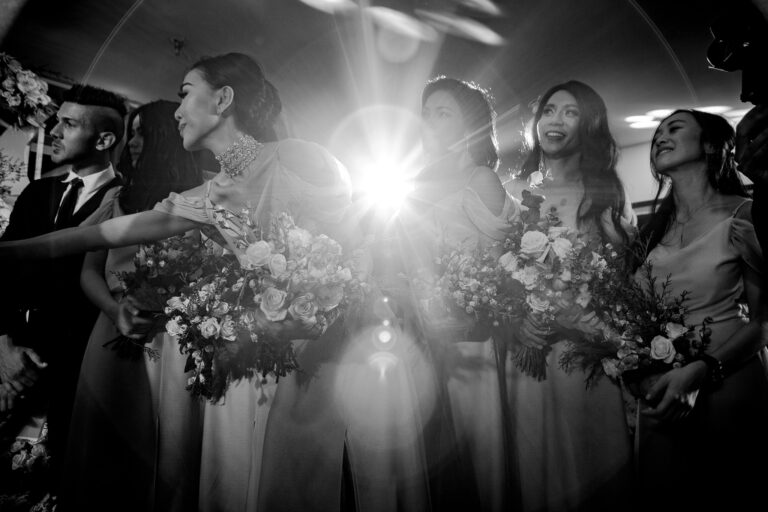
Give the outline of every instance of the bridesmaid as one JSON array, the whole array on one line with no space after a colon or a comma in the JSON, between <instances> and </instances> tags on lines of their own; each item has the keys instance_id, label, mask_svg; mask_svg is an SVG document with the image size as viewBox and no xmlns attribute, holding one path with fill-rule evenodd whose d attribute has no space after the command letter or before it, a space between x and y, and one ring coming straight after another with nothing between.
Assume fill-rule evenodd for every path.
<instances>
[{"instance_id":1,"label":"bridesmaid","mask_svg":"<svg viewBox=\"0 0 768 512\"><path fill-rule=\"evenodd\" d=\"M518 207L506 193L496 172L499 160L493 104L490 93L476 84L441 76L427 82L422 94L423 147L428 163L417 176L416 185L409 202L411 219L404 243L413 245L415 251L408 265L435 279L432 263L446 244L468 251L504 239L509 227L508 220L518 213ZM470 317L461 312L452 317L435 318L422 309L422 323L439 381L436 415L433 421L438 422L436 431L426 430L427 441L431 446L429 461L437 475L432 481L437 510L453 507L468 498L458 494L476 494L476 499L465 504L473 510L502 511L515 506L511 490L517 482L509 469L505 455L510 447L506 442L499 364L495 342L487 333L478 333ZM435 439L443 438L446 434L455 440L446 453L434 449ZM452 474L441 457L457 456L460 466L458 474Z\"/></svg>"},{"instance_id":2,"label":"bridesmaid","mask_svg":"<svg viewBox=\"0 0 768 512\"><path fill-rule=\"evenodd\" d=\"M143 341L141 331L151 321L135 316L137 309L129 298L122 298L122 287L115 273L132 270L136 245L123 248L90 252L85 256L80 282L87 296L101 311L88 343L82 364L73 412L65 471L67 485L63 486L62 506L74 510L87 510L109 505L112 510L153 511L155 500L162 510L188 510L190 502L183 502L192 494L192 508L196 502L196 470L199 460L200 404L185 391L184 363L174 340L166 335L157 335L147 346L163 354L157 362L144 356L128 358L103 346L121 334ZM128 141L117 168L127 181L114 202L113 217L146 210L172 192L179 192L201 184L202 178L191 153L184 150L173 116L178 103L161 100L138 107L128 118ZM171 386L158 387L159 373L169 371L175 377L166 379ZM176 453L161 454L157 448L179 443ZM174 492L181 507L171 507ZM188 454L192 460L182 460Z\"/></svg>"},{"instance_id":3,"label":"bridesmaid","mask_svg":"<svg viewBox=\"0 0 768 512\"><path fill-rule=\"evenodd\" d=\"M647 244L647 258L659 283L670 275L671 297L688 290L686 324L696 325L711 316L711 343L701 359L665 373L648 392L638 427L641 494L654 504L667 503L668 507L746 509L763 499L768 457L764 436L768 429L768 384L765 339L760 332L765 303L761 287L763 260L751 220L751 203L737 174L733 157L734 130L723 117L694 110L678 110L662 121L653 137L650 157L653 174L660 184L653 216L642 231L640 241ZM749 320L742 318L740 304L748 304ZM660 203L657 198L668 184L670 192Z\"/></svg>"},{"instance_id":4,"label":"bridesmaid","mask_svg":"<svg viewBox=\"0 0 768 512\"><path fill-rule=\"evenodd\" d=\"M343 233L340 227L351 200L350 180L347 171L339 161L319 145L296 139L275 140L274 124L282 108L277 90L266 78L258 63L243 53L229 53L198 61L186 74L181 85L182 102L175 114L185 149L192 151L205 149L214 153L222 165L220 173L199 187L177 194L172 193L152 210L111 219L90 228L62 230L42 237L0 244L0 260L4 263L21 257L41 259L102 248L120 247L145 241L161 239L199 227L214 228L224 241L244 234L237 225L222 226L214 221L213 208L227 210L236 214L249 207L255 212L252 221L267 226L272 213L289 210L299 226L340 240ZM278 385L274 378L232 381L221 402L205 404L200 476L199 507L201 511L243 511L255 509L258 501L266 423ZM287 339L304 339L307 333L296 322L285 320L280 334ZM292 489L310 501L313 488L297 482ZM285 475L275 473L272 478L283 479Z\"/></svg>"},{"instance_id":5,"label":"bridesmaid","mask_svg":"<svg viewBox=\"0 0 768 512\"><path fill-rule=\"evenodd\" d=\"M587 390L583 372L566 373L559 366L559 357L565 347L562 341L554 344L546 359L546 379L539 380L520 370L513 358L508 362L508 392L522 489L523 511L554 511L626 509L632 475L632 444L625 416L621 390L605 378ZM524 189L543 197L542 212L555 206L563 225L591 234L595 239L617 243L628 241L626 230L630 230L635 218L626 200L623 186L616 172L617 147L609 130L605 102L591 87L579 81L569 81L555 86L546 91L537 104L532 130L533 146L518 176L504 184L511 195L520 198ZM545 343L542 332L529 322L523 322L519 335L523 342L534 347Z\"/></svg>"}]
</instances>

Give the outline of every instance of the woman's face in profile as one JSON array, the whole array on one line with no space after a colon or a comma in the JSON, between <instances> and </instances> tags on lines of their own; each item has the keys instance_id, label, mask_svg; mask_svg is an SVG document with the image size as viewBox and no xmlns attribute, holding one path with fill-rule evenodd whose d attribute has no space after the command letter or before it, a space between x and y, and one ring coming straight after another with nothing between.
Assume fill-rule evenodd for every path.
<instances>
[{"instance_id":1,"label":"woman's face in profile","mask_svg":"<svg viewBox=\"0 0 768 512\"><path fill-rule=\"evenodd\" d=\"M537 125L537 134L543 153L550 158L562 158L578 152L580 143L579 138L579 129L581 112L577 101L572 94L564 90L557 90L542 107L542 113Z\"/></svg>"},{"instance_id":2,"label":"woman's face in profile","mask_svg":"<svg viewBox=\"0 0 768 512\"><path fill-rule=\"evenodd\" d=\"M663 120L657 129L653 137L651 147L651 162L658 173L666 173L684 164L699 161L705 161L705 154L701 142L701 128L692 114L685 112L678 112Z\"/></svg>"},{"instance_id":3,"label":"woman's face in profile","mask_svg":"<svg viewBox=\"0 0 768 512\"><path fill-rule=\"evenodd\" d=\"M144 138L141 125L141 114L137 114L133 119L131 127L131 137L128 142L128 147L132 166L135 168L144 146Z\"/></svg>"},{"instance_id":4,"label":"woman's face in profile","mask_svg":"<svg viewBox=\"0 0 768 512\"><path fill-rule=\"evenodd\" d=\"M422 108L422 141L425 153L433 158L442 156L453 150L456 150L456 145L465 138L465 126L462 112L459 104L449 92L442 90L437 90L429 95Z\"/></svg>"},{"instance_id":5,"label":"woman's face in profile","mask_svg":"<svg viewBox=\"0 0 768 512\"><path fill-rule=\"evenodd\" d=\"M220 123L221 117L217 112L216 94L200 72L193 69L184 77L179 94L182 102L175 113L175 117L178 122L178 128L183 140L183 145L186 150L191 151L205 149L205 137Z\"/></svg>"}]
</instances>

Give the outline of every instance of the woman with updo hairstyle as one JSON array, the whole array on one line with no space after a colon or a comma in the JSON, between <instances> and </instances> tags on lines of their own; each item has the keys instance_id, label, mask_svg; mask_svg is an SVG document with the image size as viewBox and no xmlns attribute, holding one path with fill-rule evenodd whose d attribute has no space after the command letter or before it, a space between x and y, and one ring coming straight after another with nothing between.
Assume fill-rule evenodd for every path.
<instances>
[{"instance_id":1,"label":"woman with updo hairstyle","mask_svg":"<svg viewBox=\"0 0 768 512\"><path fill-rule=\"evenodd\" d=\"M677 110L660 122L651 142L651 169L659 184L652 215L642 230L637 245L651 266L657 289L669 278L669 300L687 291L685 322L699 333L705 320L710 331L709 343L698 359L654 377L646 395L639 402L640 413L636 437L640 491L646 507L664 503L670 510L683 508L747 510L763 499L768 451L764 438L768 427L768 355L762 323L765 316L764 261L752 222L752 204L736 170L733 153L735 136L733 126L721 116L694 110Z\"/></svg>"},{"instance_id":2,"label":"woman with updo hairstyle","mask_svg":"<svg viewBox=\"0 0 768 512\"><path fill-rule=\"evenodd\" d=\"M578 368L567 372L558 364L567 344L565 337L538 325L531 317L522 320L516 329L514 346L507 365L507 391L522 492L522 511L564 511L625 509L632 482L632 444L620 387L604 377L588 387L586 374ZM572 80L550 87L537 101L531 128L532 147L519 173L504 185L510 194L521 200L529 193L541 200L540 210L543 214L554 207L563 226L583 232L592 244L627 244L634 230L635 218L616 170L618 154L616 144L609 130L606 104L596 91L582 82Z\"/></svg>"},{"instance_id":3,"label":"woman with updo hairstyle","mask_svg":"<svg viewBox=\"0 0 768 512\"><path fill-rule=\"evenodd\" d=\"M344 165L318 144L296 139L275 140L273 125L281 110L280 98L256 61L242 53L230 53L200 60L189 69L180 85L181 104L174 114L186 151L208 150L215 155L221 166L220 173L200 186L178 194L173 192L149 211L114 218L88 229L60 230L51 235L0 245L0 262L12 263L18 258L47 258L92 250L124 246L164 238L202 227L215 232L215 238L240 257L245 253L233 240L244 235L242 226L217 223L213 212L230 211L236 216L248 208L253 224L268 226L273 213L290 212L297 225L316 233L324 233L344 244L346 234L340 229L351 200L350 180ZM278 386L300 390L293 373L277 383L274 377L233 378L217 403L206 402L201 447L198 509L202 511L243 511L257 508L265 444L267 423ZM316 498L314 488L275 468L264 471L265 478L290 484L291 494L280 501L291 510L338 510L341 492L327 491L330 504ZM327 451L325 446L343 447L343 429L339 429L340 443L318 432L303 439L308 443L296 457ZM320 367L313 382L326 382L322 365L305 357L306 341L293 341L300 368ZM299 323L286 318L278 335L288 340L305 340L311 337ZM310 415L327 413L328 407L319 412L306 402L297 404L298 409ZM322 359L324 350L313 350L310 356ZM290 435L288 422L283 432L277 431L277 437ZM337 491L340 487L341 469L339 457ZM258 509L278 510L268 504ZM315 345L325 348L325 339ZM290 396L281 403L292 403Z\"/></svg>"}]
</instances>

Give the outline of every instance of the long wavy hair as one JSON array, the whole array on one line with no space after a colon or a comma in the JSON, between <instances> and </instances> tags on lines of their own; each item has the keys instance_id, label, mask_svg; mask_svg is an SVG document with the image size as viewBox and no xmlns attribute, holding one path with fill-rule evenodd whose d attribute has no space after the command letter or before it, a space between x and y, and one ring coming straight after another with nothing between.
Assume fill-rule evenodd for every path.
<instances>
[{"instance_id":1,"label":"long wavy hair","mask_svg":"<svg viewBox=\"0 0 768 512\"><path fill-rule=\"evenodd\" d=\"M489 91L475 83L446 77L442 75L429 80L422 91L422 107L433 93L439 90L447 92L454 98L459 105L464 122L469 133L467 141L468 151L475 165L488 167L495 171L499 164L498 146L495 121L496 113L493 104L493 98Z\"/></svg>"},{"instance_id":2,"label":"long wavy hair","mask_svg":"<svg viewBox=\"0 0 768 512\"><path fill-rule=\"evenodd\" d=\"M140 120L140 128L143 135L143 148L134 166L128 145L124 147L117 167L126 182L121 191L118 199L121 209L126 213L133 213L150 209L154 204L168 196L170 192L179 192L193 188L202 183L202 171L196 164L193 154L184 149L174 116L179 103L165 100L158 100L138 107L128 115L128 140L133 136L133 121L138 116Z\"/></svg>"},{"instance_id":3,"label":"long wavy hair","mask_svg":"<svg viewBox=\"0 0 768 512\"><path fill-rule=\"evenodd\" d=\"M208 84L215 88L229 86L234 90L233 109L235 122L238 128L260 141L264 142L277 140L275 124L282 109L282 104L277 89L265 76L261 67L252 57L242 53L234 52L216 56L204 58L196 62L190 69L199 71Z\"/></svg>"},{"instance_id":4,"label":"long wavy hair","mask_svg":"<svg viewBox=\"0 0 768 512\"><path fill-rule=\"evenodd\" d=\"M728 121L721 116L696 110L678 109L664 119L662 123L670 117L680 113L691 114L701 129L700 143L702 148L707 144L712 150L705 153L707 168L706 172L708 181L713 188L723 194L748 197L748 193L738 174L734 153L735 141L735 131ZM642 228L639 239L645 253L649 252L658 244L669 229L676 214L676 206L671 182L668 177L658 172L651 157L650 164L653 177L659 183L652 207L652 215ZM665 197L661 197L665 190L667 190Z\"/></svg>"},{"instance_id":5,"label":"long wavy hair","mask_svg":"<svg viewBox=\"0 0 768 512\"><path fill-rule=\"evenodd\" d=\"M616 143L609 129L606 106L603 100L594 89L582 82L572 80L567 82L553 86L542 95L537 103L531 130L533 143L523 164L520 172L515 176L519 179L525 179L538 170L544 157L537 131L537 126L543 114L543 110L552 95L561 90L569 92L577 101L580 113L578 132L580 148L579 173L585 191L579 206L577 222L580 227L592 223L602 231L602 227L599 218L607 208L612 208L612 219L617 232L626 237L620 222L626 201L624 188L616 170L618 151ZM583 211L588 202L589 208Z\"/></svg>"}]
</instances>

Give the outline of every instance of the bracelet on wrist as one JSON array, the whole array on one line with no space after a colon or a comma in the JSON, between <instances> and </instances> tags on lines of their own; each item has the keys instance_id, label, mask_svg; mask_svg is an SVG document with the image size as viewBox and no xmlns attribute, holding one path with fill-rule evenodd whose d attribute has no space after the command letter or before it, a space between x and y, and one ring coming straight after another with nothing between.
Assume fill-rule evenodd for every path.
<instances>
[{"instance_id":1,"label":"bracelet on wrist","mask_svg":"<svg viewBox=\"0 0 768 512\"><path fill-rule=\"evenodd\" d=\"M704 353L699 356L699 360L703 361L707 367L707 382L710 387L716 387L721 384L724 378L724 370L722 362L709 354Z\"/></svg>"}]
</instances>

